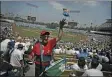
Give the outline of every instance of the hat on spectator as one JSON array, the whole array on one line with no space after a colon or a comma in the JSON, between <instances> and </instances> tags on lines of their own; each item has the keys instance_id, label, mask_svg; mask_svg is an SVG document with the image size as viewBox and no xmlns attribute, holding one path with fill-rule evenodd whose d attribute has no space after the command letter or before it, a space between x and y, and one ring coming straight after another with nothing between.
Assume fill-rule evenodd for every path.
<instances>
[{"instance_id":1,"label":"hat on spectator","mask_svg":"<svg viewBox=\"0 0 112 77\"><path fill-rule=\"evenodd\" d=\"M50 33L48 31L44 30L42 30L40 34L41 36L44 35L50 35Z\"/></svg>"},{"instance_id":2,"label":"hat on spectator","mask_svg":"<svg viewBox=\"0 0 112 77\"><path fill-rule=\"evenodd\" d=\"M79 57L79 61L85 61L85 58L83 57Z\"/></svg>"},{"instance_id":3,"label":"hat on spectator","mask_svg":"<svg viewBox=\"0 0 112 77\"><path fill-rule=\"evenodd\" d=\"M18 44L18 48L23 48L24 46L22 44Z\"/></svg>"}]
</instances>

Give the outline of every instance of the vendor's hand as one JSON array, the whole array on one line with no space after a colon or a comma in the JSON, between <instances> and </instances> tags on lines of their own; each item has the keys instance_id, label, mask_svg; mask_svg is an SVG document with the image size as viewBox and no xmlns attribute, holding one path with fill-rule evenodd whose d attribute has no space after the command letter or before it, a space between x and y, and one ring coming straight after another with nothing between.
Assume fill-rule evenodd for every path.
<instances>
[{"instance_id":1,"label":"vendor's hand","mask_svg":"<svg viewBox=\"0 0 112 77\"><path fill-rule=\"evenodd\" d=\"M28 62L26 63L31 65L35 63L32 61L26 61Z\"/></svg>"},{"instance_id":2,"label":"vendor's hand","mask_svg":"<svg viewBox=\"0 0 112 77\"><path fill-rule=\"evenodd\" d=\"M60 24L60 28L61 30L66 23L65 20L67 19L62 19L59 24Z\"/></svg>"}]
</instances>

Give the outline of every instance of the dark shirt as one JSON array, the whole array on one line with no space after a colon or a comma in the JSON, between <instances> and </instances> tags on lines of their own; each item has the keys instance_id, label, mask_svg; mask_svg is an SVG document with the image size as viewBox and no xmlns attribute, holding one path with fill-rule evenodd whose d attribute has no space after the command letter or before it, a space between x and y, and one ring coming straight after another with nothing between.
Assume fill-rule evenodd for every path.
<instances>
[{"instance_id":1,"label":"dark shirt","mask_svg":"<svg viewBox=\"0 0 112 77\"><path fill-rule=\"evenodd\" d=\"M0 64L0 71L8 71L12 70L13 66L12 68L12 65L7 62L3 61L1 61Z\"/></svg>"}]
</instances>

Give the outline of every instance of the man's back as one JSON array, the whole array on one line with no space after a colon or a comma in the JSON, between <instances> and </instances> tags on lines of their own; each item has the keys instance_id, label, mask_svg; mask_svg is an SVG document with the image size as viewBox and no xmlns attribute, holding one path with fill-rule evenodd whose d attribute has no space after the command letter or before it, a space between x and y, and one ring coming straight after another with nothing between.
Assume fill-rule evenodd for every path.
<instances>
[{"instance_id":1,"label":"man's back","mask_svg":"<svg viewBox=\"0 0 112 77\"><path fill-rule=\"evenodd\" d=\"M90 70L86 70L84 74L81 76L89 76L87 77L99 76L103 77L103 74L100 70L96 69L88 69Z\"/></svg>"},{"instance_id":2,"label":"man's back","mask_svg":"<svg viewBox=\"0 0 112 77\"><path fill-rule=\"evenodd\" d=\"M20 60L23 60L23 56L22 52L18 49L16 49L12 52L11 57L11 58L10 62L12 66L14 66L21 67Z\"/></svg>"},{"instance_id":3,"label":"man's back","mask_svg":"<svg viewBox=\"0 0 112 77\"><path fill-rule=\"evenodd\" d=\"M73 70L83 71L82 70L84 71L88 69L87 65L85 63L84 68L80 68L77 63L72 66Z\"/></svg>"}]
</instances>

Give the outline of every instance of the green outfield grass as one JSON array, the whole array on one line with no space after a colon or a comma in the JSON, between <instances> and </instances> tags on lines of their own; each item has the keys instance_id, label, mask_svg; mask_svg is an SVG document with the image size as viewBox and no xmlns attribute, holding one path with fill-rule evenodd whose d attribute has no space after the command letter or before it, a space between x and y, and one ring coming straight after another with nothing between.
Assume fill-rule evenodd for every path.
<instances>
[{"instance_id":1,"label":"green outfield grass","mask_svg":"<svg viewBox=\"0 0 112 77\"><path fill-rule=\"evenodd\" d=\"M33 28L21 27L17 26L15 30L17 31L15 32L19 32L20 36L25 37L39 37L39 35L42 30L42 29L37 28ZM63 41L67 41L75 43L73 42L77 42L83 39L83 40L87 39L87 36L80 34L75 34L68 32L64 32L64 34L62 38ZM58 33L58 30L50 30L51 34L51 37L56 37Z\"/></svg>"}]
</instances>

